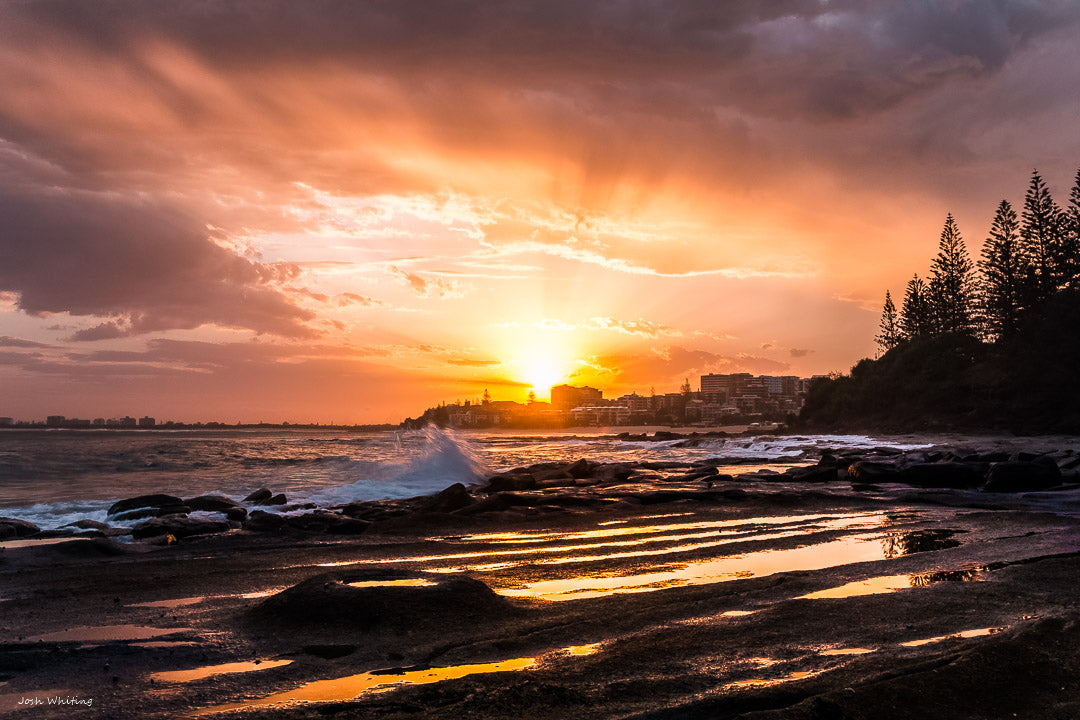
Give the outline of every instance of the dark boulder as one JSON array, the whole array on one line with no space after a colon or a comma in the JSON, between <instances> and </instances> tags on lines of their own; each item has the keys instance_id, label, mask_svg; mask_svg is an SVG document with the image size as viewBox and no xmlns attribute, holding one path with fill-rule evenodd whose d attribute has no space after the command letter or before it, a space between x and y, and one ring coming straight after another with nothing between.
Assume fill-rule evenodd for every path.
<instances>
[{"instance_id":1,"label":"dark boulder","mask_svg":"<svg viewBox=\"0 0 1080 720\"><path fill-rule=\"evenodd\" d=\"M978 487L983 484L987 470L987 465L980 463L939 462L935 463L914 464L904 470L899 481L911 485L919 487L961 489Z\"/></svg>"},{"instance_id":2,"label":"dark boulder","mask_svg":"<svg viewBox=\"0 0 1080 720\"><path fill-rule=\"evenodd\" d=\"M520 474L503 474L492 476L483 488L484 491L490 493L494 492L531 490L538 487L538 483L536 479L532 474L524 473Z\"/></svg>"},{"instance_id":3,"label":"dark boulder","mask_svg":"<svg viewBox=\"0 0 1080 720\"><path fill-rule=\"evenodd\" d=\"M109 509L107 514L110 516L127 511L139 508L151 507L156 508L167 506L177 506L183 504L183 500L178 497L162 494L150 494L148 495L138 496L121 500L113 504Z\"/></svg>"},{"instance_id":4,"label":"dark boulder","mask_svg":"<svg viewBox=\"0 0 1080 720\"><path fill-rule=\"evenodd\" d=\"M259 510L252 510L242 527L246 530L257 532L271 532L281 529L285 524L285 518L279 514L266 512Z\"/></svg>"},{"instance_id":5,"label":"dark boulder","mask_svg":"<svg viewBox=\"0 0 1080 720\"><path fill-rule=\"evenodd\" d=\"M12 518L0 517L0 540L7 539L29 537L40 533L40 528L32 523L25 521Z\"/></svg>"},{"instance_id":6,"label":"dark boulder","mask_svg":"<svg viewBox=\"0 0 1080 720\"><path fill-rule=\"evenodd\" d=\"M720 474L715 466L696 468L683 475L681 479L687 481L692 481Z\"/></svg>"},{"instance_id":7,"label":"dark boulder","mask_svg":"<svg viewBox=\"0 0 1080 720\"><path fill-rule=\"evenodd\" d=\"M896 482L900 481L899 472L896 466L890 463L883 463L866 460L861 460L850 464L847 469L848 478L853 482L863 483Z\"/></svg>"},{"instance_id":8,"label":"dark boulder","mask_svg":"<svg viewBox=\"0 0 1080 720\"><path fill-rule=\"evenodd\" d=\"M287 499L286 494L280 493L271 497L260 504L269 506L282 505L287 504Z\"/></svg>"},{"instance_id":9,"label":"dark boulder","mask_svg":"<svg viewBox=\"0 0 1080 720\"><path fill-rule=\"evenodd\" d=\"M203 495L187 500L185 500L183 504L191 508L192 511L212 511L222 512L239 506L237 502L231 499L221 495Z\"/></svg>"},{"instance_id":10,"label":"dark boulder","mask_svg":"<svg viewBox=\"0 0 1080 720\"><path fill-rule=\"evenodd\" d=\"M62 526L65 527L73 527L81 529L106 530L110 529L110 526L104 523L88 519L84 519Z\"/></svg>"},{"instance_id":11,"label":"dark boulder","mask_svg":"<svg viewBox=\"0 0 1080 720\"><path fill-rule=\"evenodd\" d=\"M298 516L288 516L283 519L288 527L305 531L333 534L360 534L368 528L370 522L326 511L318 511Z\"/></svg>"},{"instance_id":12,"label":"dark boulder","mask_svg":"<svg viewBox=\"0 0 1080 720\"><path fill-rule=\"evenodd\" d=\"M124 522L158 516L158 508L154 507L144 507L122 512L110 517L111 521Z\"/></svg>"},{"instance_id":13,"label":"dark boulder","mask_svg":"<svg viewBox=\"0 0 1080 720\"><path fill-rule=\"evenodd\" d=\"M489 623L495 618L515 611L513 606L480 581L462 575L434 575L386 569L366 569L320 574L267 599L249 611L249 617L258 621L271 622L275 628L304 629L335 633L364 632L382 629L412 632L422 625L442 631L458 629L471 631L478 625Z\"/></svg>"},{"instance_id":14,"label":"dark boulder","mask_svg":"<svg viewBox=\"0 0 1080 720\"><path fill-rule=\"evenodd\" d=\"M595 470L594 475L601 484L610 485L624 483L628 481L634 473L634 468L630 465L619 463L612 463L603 465Z\"/></svg>"},{"instance_id":15,"label":"dark boulder","mask_svg":"<svg viewBox=\"0 0 1080 720\"><path fill-rule=\"evenodd\" d=\"M1061 472L1053 462L1036 462L1008 461L994 464L990 466L984 490L988 492L1020 492L1042 490L1060 485L1062 481Z\"/></svg>"},{"instance_id":16,"label":"dark boulder","mask_svg":"<svg viewBox=\"0 0 1080 720\"><path fill-rule=\"evenodd\" d=\"M262 488L253 492L244 498L243 502L248 502L256 504L260 504L270 499L273 495L272 491L267 488Z\"/></svg>"},{"instance_id":17,"label":"dark boulder","mask_svg":"<svg viewBox=\"0 0 1080 720\"><path fill-rule=\"evenodd\" d=\"M838 481L837 467L833 466L824 466L818 465L806 467L791 468L784 473L791 479L802 482L817 483Z\"/></svg>"},{"instance_id":18,"label":"dark boulder","mask_svg":"<svg viewBox=\"0 0 1080 720\"><path fill-rule=\"evenodd\" d=\"M223 532L229 529L228 522L193 519L181 516L169 516L151 519L137 525L132 530L132 538L139 539L171 535L179 539L190 536Z\"/></svg>"},{"instance_id":19,"label":"dark boulder","mask_svg":"<svg viewBox=\"0 0 1080 720\"><path fill-rule=\"evenodd\" d=\"M451 512L470 505L474 500L464 485L460 483L455 483L427 499L420 505L419 510L425 512Z\"/></svg>"},{"instance_id":20,"label":"dark boulder","mask_svg":"<svg viewBox=\"0 0 1080 720\"><path fill-rule=\"evenodd\" d=\"M576 479L581 479L589 477L593 474L594 464L583 458L573 463L566 468L566 472L572 477Z\"/></svg>"},{"instance_id":21,"label":"dark boulder","mask_svg":"<svg viewBox=\"0 0 1080 720\"><path fill-rule=\"evenodd\" d=\"M235 507L224 510L224 514L227 519L231 521L243 522L246 518L248 513L246 509L242 507Z\"/></svg>"}]
</instances>

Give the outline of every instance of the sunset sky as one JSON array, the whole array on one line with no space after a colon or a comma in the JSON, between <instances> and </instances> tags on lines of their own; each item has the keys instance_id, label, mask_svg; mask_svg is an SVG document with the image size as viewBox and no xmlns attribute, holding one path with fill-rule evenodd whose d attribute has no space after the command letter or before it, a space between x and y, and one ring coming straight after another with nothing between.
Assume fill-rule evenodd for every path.
<instances>
[{"instance_id":1,"label":"sunset sky","mask_svg":"<svg viewBox=\"0 0 1080 720\"><path fill-rule=\"evenodd\" d=\"M898 297L913 272L926 273L947 211L952 212L976 257L999 200L1021 201L1032 169L1039 168L1058 200L1065 198L1080 162L1080 2L991 0L482 2L478 0L254 2L61 0L0 4L0 415L31 419L151 414L161 420L396 422L439 402L478 397L486 387L496 399L524 399L531 386L545 398L552 383L591 384L609 395L672 391L705 372L808 375L840 370L871 354L885 288Z\"/></svg>"}]
</instances>

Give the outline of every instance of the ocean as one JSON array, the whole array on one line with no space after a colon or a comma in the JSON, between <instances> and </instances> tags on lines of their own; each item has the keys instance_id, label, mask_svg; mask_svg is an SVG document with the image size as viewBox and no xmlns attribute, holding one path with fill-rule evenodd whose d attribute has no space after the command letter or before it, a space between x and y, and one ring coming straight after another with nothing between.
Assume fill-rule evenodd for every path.
<instances>
[{"instance_id":1,"label":"ocean","mask_svg":"<svg viewBox=\"0 0 1080 720\"><path fill-rule=\"evenodd\" d=\"M711 437L656 442L617 438L611 431L553 433L549 431L451 431L429 427L419 431L367 433L311 429L136 431L68 430L0 430L0 515L26 520L49 530L83 518L105 521L107 508L118 499L152 493L165 493L185 497L217 492L238 500L263 486L286 494L290 503L312 502L325 507L356 501L408 497L433 493L457 482L474 483L487 474L540 462L585 459L603 462L690 462L707 459L719 461L721 472L775 471L816 462L822 451L882 447L909 450L956 441L942 436L871 437L862 435L778 435ZM980 447L1012 443L1023 447L1025 441L996 438L977 441Z\"/></svg>"}]
</instances>

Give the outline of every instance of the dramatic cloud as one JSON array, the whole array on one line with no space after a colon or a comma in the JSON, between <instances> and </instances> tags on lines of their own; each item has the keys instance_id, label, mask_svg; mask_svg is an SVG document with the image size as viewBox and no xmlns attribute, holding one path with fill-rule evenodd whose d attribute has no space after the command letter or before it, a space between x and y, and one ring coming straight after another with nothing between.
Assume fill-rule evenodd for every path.
<instances>
[{"instance_id":1,"label":"dramatic cloud","mask_svg":"<svg viewBox=\"0 0 1080 720\"><path fill-rule=\"evenodd\" d=\"M954 212L974 254L1000 198L1020 200L1031 166L1039 166L1060 198L1079 165L1080 5L1069 0L960 0L908 3L883 0L432 2L413 0L262 2L32 0L0 4L0 329L5 387L18 387L24 408L55 411L94 392L107 401L133 372L147 401L172 393L175 412L203 412L177 389L185 377L240 408L275 409L265 392L279 382L282 406L317 417L321 401L341 418L387 417L380 408L430 404L480 382L518 392L518 377L588 359L580 377L617 386L664 387L700 372L815 373L843 369L869 352L885 287L897 295L912 272L925 273L946 211ZM656 348L676 338L690 347Z\"/></svg>"}]
</instances>

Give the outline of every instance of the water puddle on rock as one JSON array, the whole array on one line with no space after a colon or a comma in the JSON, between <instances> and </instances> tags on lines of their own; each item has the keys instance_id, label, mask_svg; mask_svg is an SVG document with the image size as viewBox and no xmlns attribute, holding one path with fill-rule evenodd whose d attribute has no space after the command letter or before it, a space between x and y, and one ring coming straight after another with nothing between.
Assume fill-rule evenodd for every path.
<instances>
[{"instance_id":1,"label":"water puddle on rock","mask_svg":"<svg viewBox=\"0 0 1080 720\"><path fill-rule=\"evenodd\" d=\"M746 679L729 683L729 687L769 686L806 678L816 673L810 671L798 671L776 678L767 679L763 678Z\"/></svg>"},{"instance_id":2,"label":"water puddle on rock","mask_svg":"<svg viewBox=\"0 0 1080 720\"><path fill-rule=\"evenodd\" d=\"M175 628L159 628L127 624L129 625L95 626L81 626L28 638L28 642L84 642L88 643L103 642L132 641L143 640L185 632L191 632L192 628L183 627Z\"/></svg>"},{"instance_id":3,"label":"water puddle on rock","mask_svg":"<svg viewBox=\"0 0 1080 720\"><path fill-rule=\"evenodd\" d=\"M196 604L205 601L207 598L203 596L178 598L129 604L128 607L161 608L173 608Z\"/></svg>"},{"instance_id":4,"label":"water puddle on rock","mask_svg":"<svg viewBox=\"0 0 1080 720\"><path fill-rule=\"evenodd\" d=\"M793 571L805 571L881 559L881 548L877 535L849 537L790 549L767 550L692 562L672 569L633 575L609 576L580 576L532 582L518 587L495 589L498 593L512 597L533 597L556 601L599 597L612 594L648 592L668 587L707 584Z\"/></svg>"},{"instance_id":5,"label":"water puddle on rock","mask_svg":"<svg viewBox=\"0 0 1080 720\"><path fill-rule=\"evenodd\" d=\"M856 648L832 648L820 651L820 654L824 656L835 656L858 655L866 654L874 652L874 649L854 647Z\"/></svg>"},{"instance_id":6,"label":"water puddle on rock","mask_svg":"<svg viewBox=\"0 0 1080 720\"><path fill-rule=\"evenodd\" d=\"M187 683L222 674L243 673L269 669L284 666L291 664L293 660L255 660L257 661L235 662L206 666L185 670L160 672L150 675L149 679L156 682L175 683Z\"/></svg>"},{"instance_id":7,"label":"water puddle on rock","mask_svg":"<svg viewBox=\"0 0 1080 720\"><path fill-rule=\"evenodd\" d=\"M310 682L294 689L247 702L215 706L198 710L194 716L202 716L238 710L290 706L307 703L341 702L357 699L366 694L387 691L406 685L428 684L465 677L471 675L525 670L537 666L544 656L518 658L494 662L431 668L378 670L345 677ZM601 643L567 647L547 654L551 656L566 654L573 656L589 655L596 652Z\"/></svg>"},{"instance_id":8,"label":"water puddle on rock","mask_svg":"<svg viewBox=\"0 0 1080 720\"><path fill-rule=\"evenodd\" d=\"M981 566L952 571L931 571L919 573L876 577L852 582L836 587L814 592L800 596L796 599L834 599L895 592L902 589L927 587L938 582L955 581L968 582L978 580L985 569Z\"/></svg>"},{"instance_id":9,"label":"water puddle on rock","mask_svg":"<svg viewBox=\"0 0 1080 720\"><path fill-rule=\"evenodd\" d=\"M421 578L412 578L408 579L388 580L376 580L352 582L346 583L350 587L358 588L381 587L427 587L436 586L437 583Z\"/></svg>"},{"instance_id":10,"label":"water puddle on rock","mask_svg":"<svg viewBox=\"0 0 1080 720\"><path fill-rule=\"evenodd\" d=\"M899 643L903 647L916 647L943 641L951 639L983 637L1003 631L1007 628L1003 626L1001 627L992 627L968 630L924 639L910 641Z\"/></svg>"}]
</instances>

